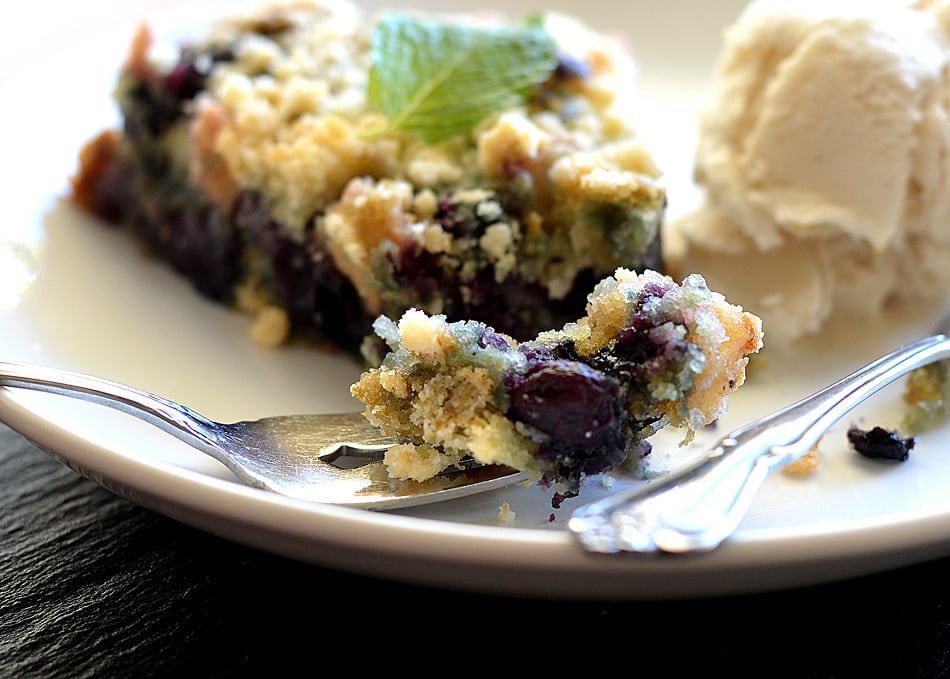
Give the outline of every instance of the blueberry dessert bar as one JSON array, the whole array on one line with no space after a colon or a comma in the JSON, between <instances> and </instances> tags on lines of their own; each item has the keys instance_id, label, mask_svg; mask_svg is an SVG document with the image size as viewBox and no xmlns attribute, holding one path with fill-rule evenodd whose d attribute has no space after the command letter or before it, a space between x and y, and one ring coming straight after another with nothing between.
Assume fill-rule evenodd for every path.
<instances>
[{"instance_id":1,"label":"blueberry dessert bar","mask_svg":"<svg viewBox=\"0 0 950 679\"><path fill-rule=\"evenodd\" d=\"M482 463L507 465L525 471L531 479L554 489L553 505L577 494L583 478L613 469L630 456L649 453L648 437L667 425L685 428L686 436L717 419L727 408L728 396L744 382L748 358L762 346L761 320L708 289L700 274L692 274L679 283L650 269L640 274L621 268L598 283L589 296L585 317L521 343L479 321L448 321L446 317L409 309L397 322L379 316L374 329L390 348L380 366L367 369L350 392L365 405L364 414L371 422L402 442L387 451L386 462L392 477L423 480L470 455Z\"/></svg>"},{"instance_id":2,"label":"blueberry dessert bar","mask_svg":"<svg viewBox=\"0 0 950 679\"><path fill-rule=\"evenodd\" d=\"M622 41L598 34L571 17L551 12L513 20L491 13L444 16L407 11L369 14L346 2L299 0L265 5L245 15L226 18L167 58L144 25L136 34L114 90L122 125L87 142L71 184L74 202L109 222L123 225L210 298L254 315L252 332L261 343L275 345L292 338L330 340L357 352L379 315L397 318L410 307L455 320L477 320L521 340L582 315L587 291L617 268L664 270L659 235L667 199L657 169L631 123L636 69Z\"/></svg>"}]
</instances>

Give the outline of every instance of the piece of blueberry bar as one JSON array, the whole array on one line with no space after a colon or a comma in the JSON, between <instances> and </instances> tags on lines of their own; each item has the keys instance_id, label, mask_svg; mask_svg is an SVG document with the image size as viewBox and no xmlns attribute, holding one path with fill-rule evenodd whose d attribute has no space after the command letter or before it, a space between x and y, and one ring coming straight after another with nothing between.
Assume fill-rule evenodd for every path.
<instances>
[{"instance_id":1,"label":"piece of blueberry bar","mask_svg":"<svg viewBox=\"0 0 950 679\"><path fill-rule=\"evenodd\" d=\"M515 20L493 13L444 16L405 12L368 13L346 2L300 0L266 4L247 14L223 19L204 36L166 58L149 29L143 26L134 37L115 89L122 125L95 137L83 148L71 191L76 203L111 223L124 225L207 296L254 315L253 334L261 344L277 345L290 338L330 339L355 352L380 314L395 318L411 307L454 320L477 320L523 340L582 315L586 294L597 280L619 268L663 270L659 234L667 200L658 169L636 133L635 66L624 44L564 15L550 12Z\"/></svg>"},{"instance_id":2,"label":"piece of blueberry bar","mask_svg":"<svg viewBox=\"0 0 950 679\"><path fill-rule=\"evenodd\" d=\"M413 308L396 321L381 315L373 326L389 348L379 367L367 369L350 392L365 405L364 414L371 422L402 442L388 451L385 460L392 477L425 480L469 455L482 463L512 466L553 491L553 506L578 493L583 478L613 469L629 456L649 453L648 437L666 425L685 428L685 438L725 413L729 395L743 383L749 356L761 349L763 334L760 319L710 291L701 275L692 274L679 283L650 269L640 274L621 268L598 283L588 298L586 316L555 331L546 331L522 343L477 321L454 321Z\"/></svg>"}]
</instances>

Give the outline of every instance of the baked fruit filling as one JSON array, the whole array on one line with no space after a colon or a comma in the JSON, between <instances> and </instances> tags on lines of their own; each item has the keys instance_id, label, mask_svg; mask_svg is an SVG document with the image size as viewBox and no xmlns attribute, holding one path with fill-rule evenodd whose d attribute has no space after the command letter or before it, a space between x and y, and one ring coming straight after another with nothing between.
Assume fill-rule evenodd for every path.
<instances>
[{"instance_id":1,"label":"baked fruit filling","mask_svg":"<svg viewBox=\"0 0 950 679\"><path fill-rule=\"evenodd\" d=\"M379 314L396 318L412 307L455 320L477 320L522 340L581 315L590 287L617 268L663 270L659 236L666 200L657 169L633 129L635 69L625 47L566 16L546 13L536 20L516 22L494 15L435 17L368 15L350 4L305 2L267 4L249 15L225 19L170 60L162 60L150 32L143 26L134 38L115 91L122 124L87 143L72 185L75 202L108 221L126 226L209 297L256 315L255 337L266 345L292 338L331 339L357 352ZM455 116L460 95L434 113L435 129L395 125L396 115L382 113L369 94L385 100L385 71L404 50L444 49L447 41L476 46L493 39L501 46L472 53L512 54L503 70L528 50L539 75L515 97L460 130L438 135L439 122ZM481 94L487 79L462 73L450 84L461 93ZM416 38L398 45L401 30ZM410 54L410 66L423 58Z\"/></svg>"},{"instance_id":2,"label":"baked fruit filling","mask_svg":"<svg viewBox=\"0 0 950 679\"><path fill-rule=\"evenodd\" d=\"M396 478L424 480L470 456L483 463L507 465L527 472L530 478L554 490L553 505L578 494L583 478L613 469L630 457L649 453L648 437L664 426L684 427L687 436L718 418L726 410L728 396L744 382L748 357L762 346L761 320L708 289L702 277L694 273L678 284L668 277L649 270L640 274L622 268L596 285L587 302L587 315L557 331L547 331L524 343L475 321L451 322L416 309L406 312L397 323L383 316L375 321L376 331L390 348L379 367L368 369L350 390L364 405L367 419L403 442L386 452L386 465Z\"/></svg>"}]
</instances>

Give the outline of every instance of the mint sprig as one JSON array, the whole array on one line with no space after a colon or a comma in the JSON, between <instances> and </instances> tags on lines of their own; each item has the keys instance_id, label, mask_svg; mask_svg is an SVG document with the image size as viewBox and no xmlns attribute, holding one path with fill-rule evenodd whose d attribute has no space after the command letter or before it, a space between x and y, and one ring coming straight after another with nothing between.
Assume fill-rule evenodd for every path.
<instances>
[{"instance_id":1,"label":"mint sprig","mask_svg":"<svg viewBox=\"0 0 950 679\"><path fill-rule=\"evenodd\" d=\"M533 86L546 80L557 65L558 49L556 43L536 20L519 27L477 27L427 21L408 16L392 14L382 17L374 29L371 51L372 62L367 93L370 106L388 117L387 125L375 133L402 131L417 135L427 142L435 143L465 132L492 113L517 104L525 99Z\"/></svg>"}]
</instances>

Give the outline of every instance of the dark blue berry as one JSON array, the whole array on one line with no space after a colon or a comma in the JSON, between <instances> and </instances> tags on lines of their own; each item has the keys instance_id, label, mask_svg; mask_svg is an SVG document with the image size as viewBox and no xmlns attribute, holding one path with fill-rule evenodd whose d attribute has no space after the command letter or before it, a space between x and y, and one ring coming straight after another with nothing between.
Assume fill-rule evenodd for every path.
<instances>
[{"instance_id":1,"label":"dark blue berry","mask_svg":"<svg viewBox=\"0 0 950 679\"><path fill-rule=\"evenodd\" d=\"M551 441L545 445L552 450L592 449L614 436L619 427L620 413L617 399L619 387L616 381L582 363L571 361L555 361L543 364L524 376L511 389L511 415L516 419L547 435Z\"/></svg>"},{"instance_id":2,"label":"dark blue berry","mask_svg":"<svg viewBox=\"0 0 950 679\"><path fill-rule=\"evenodd\" d=\"M900 461L906 461L909 456L909 452L915 445L915 438L900 438L896 432L889 431L879 426L866 431L856 427L849 428L847 435L848 441L857 452L866 458Z\"/></svg>"}]
</instances>

